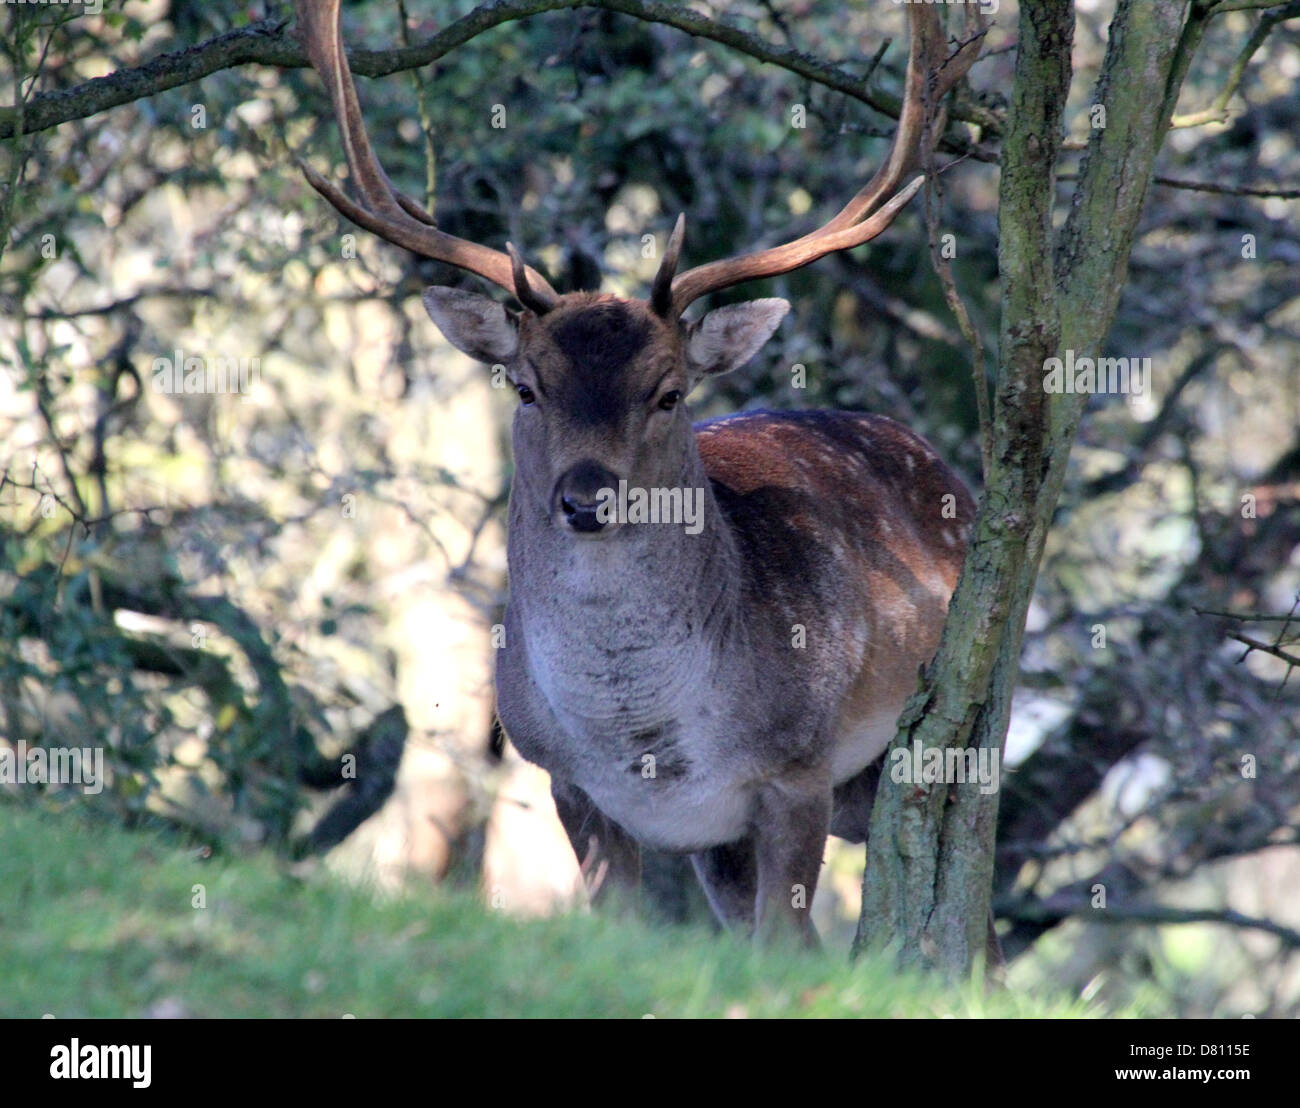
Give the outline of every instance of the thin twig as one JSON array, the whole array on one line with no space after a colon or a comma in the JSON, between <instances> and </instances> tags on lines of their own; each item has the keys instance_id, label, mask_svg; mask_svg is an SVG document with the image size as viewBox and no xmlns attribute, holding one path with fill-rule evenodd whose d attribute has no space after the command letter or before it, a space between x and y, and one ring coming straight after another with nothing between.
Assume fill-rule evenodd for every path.
<instances>
[{"instance_id":1,"label":"thin twig","mask_svg":"<svg viewBox=\"0 0 1300 1108\"><path fill-rule=\"evenodd\" d=\"M1176 925L1198 923L1210 923L1264 931L1281 939L1287 946L1300 949L1300 932L1271 920L1246 915L1232 909L1185 909L1160 905L1117 905L1108 903L1105 908L1094 908L1090 902L1061 898L1049 898L1039 901L995 901L994 913L1001 918L1034 923L1056 923L1068 918L1082 918L1089 922L1113 924L1142 923L1157 925Z\"/></svg>"},{"instance_id":2,"label":"thin twig","mask_svg":"<svg viewBox=\"0 0 1300 1108\"><path fill-rule=\"evenodd\" d=\"M991 471L993 434L987 376L981 338L957 289L950 260L944 256L939 243L938 183L939 174L936 168L933 143L930 131L934 117L934 106L929 101L929 82L927 82L922 137L925 177L924 204L929 252L932 266L939 280L944 297L971 352L973 383L976 396L983 476L986 481Z\"/></svg>"},{"instance_id":3,"label":"thin twig","mask_svg":"<svg viewBox=\"0 0 1300 1108\"><path fill-rule=\"evenodd\" d=\"M1244 622L1281 622L1285 624L1294 621L1294 615L1279 615L1259 613L1241 613L1200 608L1193 606L1192 610L1200 615L1232 619Z\"/></svg>"},{"instance_id":4,"label":"thin twig","mask_svg":"<svg viewBox=\"0 0 1300 1108\"><path fill-rule=\"evenodd\" d=\"M1251 651L1260 651L1276 657L1286 662L1292 667L1300 667L1300 655L1293 654L1285 650L1279 645L1266 643L1235 631L1227 631L1226 636L1248 647L1241 660L1245 659Z\"/></svg>"},{"instance_id":5,"label":"thin twig","mask_svg":"<svg viewBox=\"0 0 1300 1108\"><path fill-rule=\"evenodd\" d=\"M1156 175L1152 179L1153 183L1162 186L1218 194L1265 198L1300 199L1300 189L1270 188L1251 186L1231 186L1207 182L1191 181ZM1056 181L1061 182L1077 181L1078 175L1074 173L1066 173L1057 175Z\"/></svg>"}]
</instances>

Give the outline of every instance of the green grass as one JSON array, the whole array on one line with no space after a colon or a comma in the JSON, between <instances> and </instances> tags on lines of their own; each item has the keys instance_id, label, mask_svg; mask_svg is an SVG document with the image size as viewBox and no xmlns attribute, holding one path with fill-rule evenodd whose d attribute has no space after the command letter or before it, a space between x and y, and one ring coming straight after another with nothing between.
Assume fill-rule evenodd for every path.
<instances>
[{"instance_id":1,"label":"green grass","mask_svg":"<svg viewBox=\"0 0 1300 1108\"><path fill-rule=\"evenodd\" d=\"M900 976L878 961L849 965L843 952L754 951L745 943L697 929L658 928L579 913L545 920L517 920L489 910L471 896L437 890L382 899L321 872L299 880L269 856L209 857L156 833L130 832L77 817L0 803L0 1016L133 1017L157 1011L196 1016L563 1016L570 1017L851 1016L1078 1016L1086 1013L1078 1003L966 987L953 989L929 980ZM194 908L195 884L204 886L207 907Z\"/></svg>"}]
</instances>

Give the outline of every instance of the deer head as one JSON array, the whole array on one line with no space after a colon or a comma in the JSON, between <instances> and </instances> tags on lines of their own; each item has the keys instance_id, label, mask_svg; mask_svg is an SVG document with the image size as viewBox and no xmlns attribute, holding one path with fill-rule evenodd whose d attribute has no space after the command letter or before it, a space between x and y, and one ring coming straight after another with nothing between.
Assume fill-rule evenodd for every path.
<instances>
[{"instance_id":1,"label":"deer head","mask_svg":"<svg viewBox=\"0 0 1300 1108\"><path fill-rule=\"evenodd\" d=\"M502 365L519 397L513 432L517 467L516 488L533 510L547 512L555 522L583 538L610 535L618 526L617 518L599 511L602 490L618 489L621 481L634 488L674 487L682 484L695 440L685 398L704 376L726 372L748 361L773 332L790 306L782 299L765 299L718 309L689 324L659 314L647 303L585 293L562 297L543 315L527 309L517 314L480 295L449 288L429 288L423 298L430 315L451 343L478 360Z\"/></svg>"},{"instance_id":2,"label":"deer head","mask_svg":"<svg viewBox=\"0 0 1300 1108\"><path fill-rule=\"evenodd\" d=\"M973 61L979 47L966 44L948 59L936 12L919 4L910 9L912 35L904 102L890 155L871 181L825 226L783 245L677 273L686 220L679 216L646 301L587 293L558 294L508 243L505 254L439 231L431 214L393 188L371 149L340 38L338 0L299 2L297 15L310 59L328 89L341 132L349 172L359 203L304 164L308 181L344 215L396 245L473 272L513 294L522 309L517 311L480 294L443 286L427 289L422 299L432 319L452 344L475 360L502 366L521 403L514 422L516 485L531 505L577 536L592 537L612 533L617 523L597 517L597 494L604 488L674 486L694 444L685 398L704 377L734 370L751 359L775 330L790 306L781 299L762 299L720 308L690 322L682 318L686 307L709 292L800 268L831 252L863 244L881 233L922 186L923 179L903 180L920 162L923 136L942 131L941 99Z\"/></svg>"}]
</instances>

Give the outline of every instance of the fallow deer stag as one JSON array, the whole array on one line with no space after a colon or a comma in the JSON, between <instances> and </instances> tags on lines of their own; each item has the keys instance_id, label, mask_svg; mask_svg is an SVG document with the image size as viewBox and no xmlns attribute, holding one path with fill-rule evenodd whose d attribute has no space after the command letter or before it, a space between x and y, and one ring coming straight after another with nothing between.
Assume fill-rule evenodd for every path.
<instances>
[{"instance_id":1,"label":"fallow deer stag","mask_svg":"<svg viewBox=\"0 0 1300 1108\"><path fill-rule=\"evenodd\" d=\"M516 470L508 508L509 601L496 671L497 711L506 732L522 755L550 772L556 809L586 874L602 873L598 898L639 881L640 845L688 854L719 920L762 937L788 930L815 944L809 911L828 832L863 843L880 760L921 666L932 657L960 569L975 505L965 487L921 436L882 416L831 411L747 412L692 426L686 397L702 379L745 365L772 334L790 305L772 298L723 307L687 322L683 311L708 292L790 271L878 236L918 190L922 147L943 129L939 102L978 54L978 36L949 54L933 7L913 5L904 101L888 161L852 200L822 228L780 246L676 273L685 222L679 217L646 302L586 291L560 295L508 245L506 254L440 232L431 215L393 189L371 150L340 36L338 2L298 2L298 17L310 58L332 97L356 201L306 166L308 180L340 213L390 242L485 277L519 300L521 312L458 288L430 287L423 304L448 341L472 358L503 366L520 399L512 427ZM699 502L698 524L639 522L610 511L611 489L655 491L665 503Z\"/></svg>"}]
</instances>

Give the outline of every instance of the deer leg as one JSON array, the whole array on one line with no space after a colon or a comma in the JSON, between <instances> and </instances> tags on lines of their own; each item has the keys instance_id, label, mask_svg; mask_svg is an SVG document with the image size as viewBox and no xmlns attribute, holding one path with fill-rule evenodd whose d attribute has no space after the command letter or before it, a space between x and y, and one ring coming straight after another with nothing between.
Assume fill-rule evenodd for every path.
<instances>
[{"instance_id":1,"label":"deer leg","mask_svg":"<svg viewBox=\"0 0 1300 1108\"><path fill-rule=\"evenodd\" d=\"M854 844L865 843L868 837L871 815L883 765L883 758L869 765L855 776L835 787L833 794L833 809L830 827L831 833Z\"/></svg>"},{"instance_id":2,"label":"deer leg","mask_svg":"<svg viewBox=\"0 0 1300 1108\"><path fill-rule=\"evenodd\" d=\"M714 847L691 854L691 861L710 906L719 922L729 930L737 930L747 935L753 932L755 920L755 903L757 884L755 844L751 836L735 842Z\"/></svg>"},{"instance_id":3,"label":"deer leg","mask_svg":"<svg viewBox=\"0 0 1300 1108\"><path fill-rule=\"evenodd\" d=\"M634 908L639 900L641 865L640 847L619 825L604 815L581 789L552 779L552 793L558 815L578 860L589 901L594 908L608 907L612 903Z\"/></svg>"},{"instance_id":4,"label":"deer leg","mask_svg":"<svg viewBox=\"0 0 1300 1108\"><path fill-rule=\"evenodd\" d=\"M757 884L756 907L756 939L765 943L780 934L795 934L810 948L821 945L811 918L811 906L822 861L831 815L832 799L829 781L806 780L769 783L760 790L755 825Z\"/></svg>"}]
</instances>

